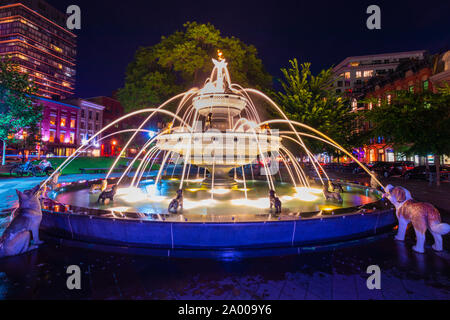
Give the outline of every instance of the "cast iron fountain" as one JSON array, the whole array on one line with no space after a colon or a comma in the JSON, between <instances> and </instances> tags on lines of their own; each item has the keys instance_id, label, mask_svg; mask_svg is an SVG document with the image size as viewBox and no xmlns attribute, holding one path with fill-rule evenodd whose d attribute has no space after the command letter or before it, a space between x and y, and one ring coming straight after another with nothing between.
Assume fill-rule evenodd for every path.
<instances>
[{"instance_id":1,"label":"cast iron fountain","mask_svg":"<svg viewBox=\"0 0 450 320\"><path fill-rule=\"evenodd\" d=\"M345 184L342 203L325 200L321 190L332 182L326 172L306 146L303 137L315 139L339 149L372 175L353 155L324 134L306 125L289 120L279 107L260 91L244 88L231 82L226 62L220 53L210 77L200 89L195 88L174 97L159 107L139 110L129 114L108 125L85 143L54 172L60 172L74 159L87 149L96 138L105 139L125 131L120 131L101 138L102 133L123 120L143 114L150 114L136 129L124 130L133 134L123 149L128 148L138 134L147 132L146 125L157 113L169 116L172 120L166 128L148 140L118 177L113 174L121 157L115 160L104 180L117 191L112 202L97 203L99 195L89 194L91 184L102 184L99 180L62 184L48 194L44 206L44 217L41 229L50 237L72 245L88 244L92 247L125 250L129 252L144 251L151 253L178 255L205 253L222 255L226 252L241 253L250 250L271 250L279 247L288 252L297 252L300 246L332 243L373 235L392 229L396 222L392 208L383 200L379 191L354 184ZM282 119L261 121L257 106L253 100L255 96L264 101L282 115ZM299 163L292 152L282 142L293 141L308 158L313 176ZM282 210L271 209L272 204L281 202ZM176 112L167 111L167 107L176 102ZM172 207L174 197L183 206ZM275 129L278 124L288 128L283 131ZM160 169L153 170L157 160Z\"/></svg>"}]
</instances>

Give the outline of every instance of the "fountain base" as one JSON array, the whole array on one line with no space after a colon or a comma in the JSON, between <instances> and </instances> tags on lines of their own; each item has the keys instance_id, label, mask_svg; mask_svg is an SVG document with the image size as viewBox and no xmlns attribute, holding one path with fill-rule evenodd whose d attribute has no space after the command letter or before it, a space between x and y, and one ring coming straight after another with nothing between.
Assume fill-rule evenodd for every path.
<instances>
[{"instance_id":1,"label":"fountain base","mask_svg":"<svg viewBox=\"0 0 450 320\"><path fill-rule=\"evenodd\" d=\"M231 177L229 175L230 171L235 167L227 166L217 166L211 167L210 166L206 167L210 174L203 182L203 185L208 188L225 188L227 189L232 187L237 186L237 182ZM213 178L214 175L214 180Z\"/></svg>"}]
</instances>

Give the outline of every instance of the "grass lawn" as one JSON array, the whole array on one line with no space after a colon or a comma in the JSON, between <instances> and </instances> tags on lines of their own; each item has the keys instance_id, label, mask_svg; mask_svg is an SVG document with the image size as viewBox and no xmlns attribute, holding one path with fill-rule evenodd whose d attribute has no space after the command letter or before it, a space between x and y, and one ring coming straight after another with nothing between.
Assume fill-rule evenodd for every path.
<instances>
[{"instance_id":1,"label":"grass lawn","mask_svg":"<svg viewBox=\"0 0 450 320\"><path fill-rule=\"evenodd\" d=\"M102 157L98 158L94 157L80 157L75 159L63 170L62 175L81 174L80 168L100 169L106 169L111 167L114 162L116 158L114 157ZM54 169L58 168L67 158L49 158L48 160L50 161ZM126 166L129 159L121 158L118 163L116 167L120 169L120 166ZM6 171L0 171L0 178L4 178L11 177L9 173L9 166ZM137 168L141 162L139 160L134 163L133 168ZM160 165L158 164L154 164L152 169L155 170L159 169ZM33 164L37 165L40 161L35 160Z\"/></svg>"},{"instance_id":2,"label":"grass lawn","mask_svg":"<svg viewBox=\"0 0 450 320\"><path fill-rule=\"evenodd\" d=\"M62 172L63 175L74 174L81 174L80 168L110 168L113 164L116 158L114 157L102 157L98 158L92 157L82 157L74 159ZM58 168L67 158L51 158L47 159L52 163L53 168ZM121 166L121 165L125 166L129 160L121 157L116 167ZM132 168L137 168L141 162L137 160ZM157 169L159 165L154 165L152 169Z\"/></svg>"}]
</instances>

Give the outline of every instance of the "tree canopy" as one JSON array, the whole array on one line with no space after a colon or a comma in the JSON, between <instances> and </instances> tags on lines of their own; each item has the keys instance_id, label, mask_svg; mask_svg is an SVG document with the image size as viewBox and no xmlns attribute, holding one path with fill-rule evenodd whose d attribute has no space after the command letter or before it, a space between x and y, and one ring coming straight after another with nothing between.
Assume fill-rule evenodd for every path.
<instances>
[{"instance_id":1,"label":"tree canopy","mask_svg":"<svg viewBox=\"0 0 450 320\"><path fill-rule=\"evenodd\" d=\"M450 92L444 88L437 93L428 91L422 92L398 91L391 93L393 97L390 102L385 99L382 100L380 105L374 108L366 114L367 119L373 123L373 135L388 137L392 140L394 145L408 155L414 155L416 154L424 156L431 154L441 155L450 153ZM373 101L373 105L377 105Z\"/></svg>"},{"instance_id":2,"label":"tree canopy","mask_svg":"<svg viewBox=\"0 0 450 320\"><path fill-rule=\"evenodd\" d=\"M290 61L290 68L281 69L284 77L281 83L283 90L274 94L274 99L284 111L289 119L303 123L312 127L331 137L346 148L350 148L354 146L357 141L353 141L357 135L351 135L352 129L352 123L355 119L355 115L351 111L351 107L348 101L339 94L333 89L333 85L334 77L332 69L323 70L316 76L311 73L311 63L304 63L299 65L296 59ZM319 152L323 151L334 152L335 150L324 144L311 140L308 144L314 152Z\"/></svg>"},{"instance_id":3,"label":"tree canopy","mask_svg":"<svg viewBox=\"0 0 450 320\"><path fill-rule=\"evenodd\" d=\"M127 68L125 86L117 92L119 99L127 111L135 110L145 107L158 105L174 95L194 87L201 87L209 75L213 67L212 58L216 58L218 49L222 51L229 64L229 68L233 82L263 90L270 88L272 84L272 78L265 70L262 62L258 57L257 49L252 45L247 45L238 38L222 36L220 31L210 24L200 24L196 22L186 22L182 31L177 31L167 37L163 36L158 44L148 47L142 47L138 49L133 60Z\"/></svg>"},{"instance_id":4,"label":"tree canopy","mask_svg":"<svg viewBox=\"0 0 450 320\"><path fill-rule=\"evenodd\" d=\"M33 82L30 80L28 75L19 72L16 65L7 58L2 58L0 62L0 139L5 143L12 143L16 142L14 136L22 130L27 128L29 132L36 132L42 117L41 106L34 105L32 96L36 93L37 89Z\"/></svg>"}]
</instances>

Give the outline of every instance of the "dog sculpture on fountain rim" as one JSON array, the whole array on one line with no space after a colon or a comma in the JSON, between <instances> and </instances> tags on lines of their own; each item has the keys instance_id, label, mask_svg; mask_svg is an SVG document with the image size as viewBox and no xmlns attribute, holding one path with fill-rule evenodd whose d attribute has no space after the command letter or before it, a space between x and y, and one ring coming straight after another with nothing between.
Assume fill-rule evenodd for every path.
<instances>
[{"instance_id":1,"label":"dog sculpture on fountain rim","mask_svg":"<svg viewBox=\"0 0 450 320\"><path fill-rule=\"evenodd\" d=\"M442 236L450 232L450 225L442 222L439 211L432 205L428 203L414 201L409 191L402 187L393 187L392 185L388 185L385 190L386 192L385 196L396 207L396 213L399 223L398 232L395 239L400 241L404 241L407 227L412 222L416 235L417 240L416 245L412 247L414 251L420 253L424 253L425 237L426 231L429 230L433 236L435 242L432 248L438 252L443 250L442 240Z\"/></svg>"},{"instance_id":2,"label":"dog sculpture on fountain rim","mask_svg":"<svg viewBox=\"0 0 450 320\"><path fill-rule=\"evenodd\" d=\"M12 215L12 220L6 229L0 240L0 258L14 256L28 252L38 248L38 245L43 243L39 238L39 229L42 218L41 204L39 199L40 189L40 185L39 185L32 189L24 192L16 191L19 198L19 206ZM31 242L33 239L33 245Z\"/></svg>"}]
</instances>

